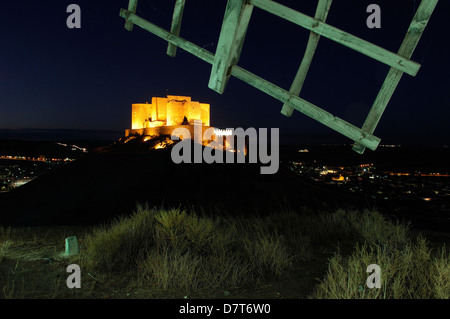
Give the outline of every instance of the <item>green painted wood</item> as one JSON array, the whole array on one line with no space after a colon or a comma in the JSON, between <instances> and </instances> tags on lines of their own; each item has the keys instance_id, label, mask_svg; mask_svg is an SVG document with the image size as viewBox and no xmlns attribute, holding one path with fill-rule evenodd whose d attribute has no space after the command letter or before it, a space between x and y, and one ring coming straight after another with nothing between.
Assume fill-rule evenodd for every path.
<instances>
[{"instance_id":1,"label":"green painted wood","mask_svg":"<svg viewBox=\"0 0 450 319\"><path fill-rule=\"evenodd\" d=\"M182 18L185 4L185 0L176 0L173 15L171 29L171 33L177 36L180 34ZM172 44L173 43L168 43L167 54L172 57L176 57L176 49L177 49L176 45Z\"/></svg>"},{"instance_id":2,"label":"green painted wood","mask_svg":"<svg viewBox=\"0 0 450 319\"><path fill-rule=\"evenodd\" d=\"M137 8L137 4L138 0L130 0L129 3L128 7L128 11L135 13ZM125 29L129 31L132 31L133 27L133 25L130 21L126 21L125 25Z\"/></svg>"},{"instance_id":3,"label":"green painted wood","mask_svg":"<svg viewBox=\"0 0 450 319\"><path fill-rule=\"evenodd\" d=\"M237 64L241 53L250 18L253 10L253 5L249 5L246 0L228 0L220 34L213 64L211 71L208 87L221 94L224 92L227 83L230 76L229 69L230 71L231 66Z\"/></svg>"},{"instance_id":4,"label":"green painted wood","mask_svg":"<svg viewBox=\"0 0 450 319\"><path fill-rule=\"evenodd\" d=\"M378 46L320 21L271 0L250 0L250 3L257 7L298 25L350 48L383 63L400 70L415 77L421 65L397 54L393 53Z\"/></svg>"},{"instance_id":5,"label":"green painted wood","mask_svg":"<svg viewBox=\"0 0 450 319\"><path fill-rule=\"evenodd\" d=\"M121 9L119 15L123 18L163 39L192 54L196 56L206 62L212 64L214 60L214 54L186 40L174 35L166 30L132 13L125 9Z\"/></svg>"},{"instance_id":6,"label":"green painted wood","mask_svg":"<svg viewBox=\"0 0 450 319\"><path fill-rule=\"evenodd\" d=\"M411 57L421 37L432 14L439 0L422 0L422 1L412 21L402 44L398 52L398 54L407 58ZM362 128L366 132L372 134L375 130L385 109L402 77L403 73L395 68L391 68L374 102ZM365 147L358 143L353 146L353 150L361 154L365 151Z\"/></svg>"},{"instance_id":7,"label":"green painted wood","mask_svg":"<svg viewBox=\"0 0 450 319\"><path fill-rule=\"evenodd\" d=\"M314 54L321 36L311 31L310 34L304 56L302 60L299 68L292 84L289 91L291 93L298 96L300 93L304 83L307 74L313 59ZM319 0L315 15L315 19L325 22L333 0ZM281 113L289 118L293 114L294 108L288 104L284 104L282 108Z\"/></svg>"}]
</instances>

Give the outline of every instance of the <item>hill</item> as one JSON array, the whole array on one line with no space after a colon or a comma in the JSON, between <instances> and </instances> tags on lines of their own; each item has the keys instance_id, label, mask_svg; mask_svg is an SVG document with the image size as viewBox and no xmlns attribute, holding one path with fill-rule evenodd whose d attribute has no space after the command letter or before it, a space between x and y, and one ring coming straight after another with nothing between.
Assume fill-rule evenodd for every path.
<instances>
[{"instance_id":1,"label":"hill","mask_svg":"<svg viewBox=\"0 0 450 319\"><path fill-rule=\"evenodd\" d=\"M137 203L148 202L151 206L178 207L204 209L208 213L216 213L226 211L231 214L267 213L281 208L289 198L289 204L297 207L305 206L315 209L322 209L333 205L338 206L340 199L334 196L317 195L317 191L311 190L282 169L272 175L260 175L260 164L174 164L170 156L171 149L148 150L142 142L133 143L116 143L109 147L101 148L84 156L73 162L37 178L27 184L8 193L0 194L0 223L19 225L69 225L92 224L105 222L116 216L133 212Z\"/></svg>"},{"instance_id":2,"label":"hill","mask_svg":"<svg viewBox=\"0 0 450 319\"><path fill-rule=\"evenodd\" d=\"M447 231L449 226L448 218L432 216L427 212L416 210L402 210L385 207L366 198L353 196L347 193L332 191L292 174L287 167L286 159L293 155L291 151L281 152L280 170L274 175L260 175L261 163L229 164L174 164L171 158L171 146L161 149L153 149L156 141L143 142L142 138L129 141L122 139L108 146L97 148L83 155L74 162L63 166L37 178L25 185L6 193L0 193L0 224L33 226L42 225L90 225L107 222L116 216L132 214L138 203L147 203L151 206L169 208L178 207L203 211L208 214L246 215L251 214L267 215L286 208L305 208L314 213L322 211L334 211L338 208L351 209L374 208L388 216L412 221L421 228Z\"/></svg>"}]
</instances>

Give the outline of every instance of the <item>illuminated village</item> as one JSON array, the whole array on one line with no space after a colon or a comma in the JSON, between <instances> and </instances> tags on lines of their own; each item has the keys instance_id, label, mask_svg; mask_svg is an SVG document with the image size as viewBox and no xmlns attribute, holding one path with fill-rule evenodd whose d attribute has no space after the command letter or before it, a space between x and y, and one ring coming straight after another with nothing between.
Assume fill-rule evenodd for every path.
<instances>
[{"instance_id":1,"label":"illuminated village","mask_svg":"<svg viewBox=\"0 0 450 319\"><path fill-rule=\"evenodd\" d=\"M403 171L389 171L378 167L372 163L365 163L353 165L329 165L325 159L309 161L302 162L294 161L290 162L290 168L294 174L323 185L329 185L336 190L339 189L356 194L364 194L370 198L383 201L388 200L401 201L417 200L427 202L432 206L438 209L449 209L443 206L450 196L450 190L448 182L448 177L450 177L447 172L434 172L426 173L416 170L410 171L406 169Z\"/></svg>"},{"instance_id":2,"label":"illuminated village","mask_svg":"<svg viewBox=\"0 0 450 319\"><path fill-rule=\"evenodd\" d=\"M82 155L88 152L87 148L63 143L54 143L63 149L65 156L60 156L64 154L62 153L58 156L54 154L38 154L30 155L31 150L26 154L8 153L0 154L0 192L5 192L21 186L50 171L55 168L63 166L65 164L73 162Z\"/></svg>"}]
</instances>

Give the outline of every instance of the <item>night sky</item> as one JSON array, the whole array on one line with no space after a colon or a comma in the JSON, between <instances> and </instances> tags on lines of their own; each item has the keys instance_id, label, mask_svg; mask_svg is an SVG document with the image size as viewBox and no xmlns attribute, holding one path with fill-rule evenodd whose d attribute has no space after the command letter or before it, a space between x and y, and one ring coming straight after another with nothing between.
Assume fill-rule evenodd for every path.
<instances>
[{"instance_id":1,"label":"night sky","mask_svg":"<svg viewBox=\"0 0 450 319\"><path fill-rule=\"evenodd\" d=\"M296 111L290 119L280 114L282 103L236 78L230 78L223 96L208 88L210 65L179 48L175 59L166 55L167 42L136 26L131 33L124 29L124 20L119 17L119 9L128 7L128 0L104 0L38 1L24 0L2 2L3 16L0 22L2 33L2 47L0 51L0 128L88 129L109 130L123 130L130 127L132 103L151 102L152 96L189 95L193 100L211 104L211 125L222 128L255 127L279 128L283 140L297 143L312 142L328 143L337 142L351 143L352 141ZM449 41L450 1L440 0L411 59L423 65L415 78L404 74L374 134L385 143L427 144L442 145L449 142L450 94L450 45ZM361 127L389 69L386 65L322 37L301 93L302 98L356 125ZM310 31L255 8L238 65L288 90L301 62ZM333 0L327 23L397 53L420 0ZM182 37L215 53L227 0L202 1L186 0L181 32ZM170 29L174 1L162 0L139 0L136 14L166 29ZM379 4L382 12L381 29L369 29L366 25L366 6L371 3ZM68 29L66 8L71 2L81 6L81 29ZM277 1L303 13L314 16L317 0L302 1Z\"/></svg>"}]
</instances>

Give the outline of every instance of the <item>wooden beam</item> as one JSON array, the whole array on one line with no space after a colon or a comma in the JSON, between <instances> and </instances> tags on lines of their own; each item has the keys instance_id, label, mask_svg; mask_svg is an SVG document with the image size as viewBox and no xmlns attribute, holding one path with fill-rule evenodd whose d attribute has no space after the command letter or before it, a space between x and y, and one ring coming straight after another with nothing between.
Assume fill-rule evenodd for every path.
<instances>
[{"instance_id":1,"label":"wooden beam","mask_svg":"<svg viewBox=\"0 0 450 319\"><path fill-rule=\"evenodd\" d=\"M300 94L303 85L314 55L316 49L320 38L320 35L311 31L308 41L306 50L300 66L295 77L293 82L290 88L289 92L297 96ZM325 22L332 2L332 0L319 0L315 15L315 19ZM281 111L282 114L289 117L293 114L294 108L287 104L284 104Z\"/></svg>"},{"instance_id":2,"label":"wooden beam","mask_svg":"<svg viewBox=\"0 0 450 319\"><path fill-rule=\"evenodd\" d=\"M179 36L181 27L181 23L185 4L185 0L176 0L173 15L171 29L171 33L177 36ZM167 54L172 57L176 57L176 49L177 49L176 45L172 44L173 43L168 43Z\"/></svg>"},{"instance_id":3,"label":"wooden beam","mask_svg":"<svg viewBox=\"0 0 450 319\"><path fill-rule=\"evenodd\" d=\"M196 56L206 62L212 64L214 60L214 54L186 40L174 35L166 30L126 10L122 8L119 15L123 18L163 39L192 54Z\"/></svg>"},{"instance_id":4,"label":"wooden beam","mask_svg":"<svg viewBox=\"0 0 450 319\"><path fill-rule=\"evenodd\" d=\"M403 73L395 68L391 68L374 102L362 128L362 130L371 134L374 132L396 88L402 77ZM402 44L398 52L398 54L407 58L411 57L437 4L438 0L422 0L422 1L412 21ZM353 150L360 154L364 153L365 147L362 145L357 143L353 146Z\"/></svg>"},{"instance_id":5,"label":"wooden beam","mask_svg":"<svg viewBox=\"0 0 450 319\"><path fill-rule=\"evenodd\" d=\"M128 11L132 12L130 13L135 13L137 8L137 4L138 0L129 0ZM133 27L133 23L129 22L131 21L126 21L125 25L125 29L129 31L132 31Z\"/></svg>"},{"instance_id":6,"label":"wooden beam","mask_svg":"<svg viewBox=\"0 0 450 319\"><path fill-rule=\"evenodd\" d=\"M224 92L227 83L230 76L230 68L238 62L242 49L249 22L253 8L253 5L248 4L248 0L228 0L219 39L211 72L208 87L214 90L221 94Z\"/></svg>"},{"instance_id":7,"label":"wooden beam","mask_svg":"<svg viewBox=\"0 0 450 319\"><path fill-rule=\"evenodd\" d=\"M375 150L380 142L379 138L363 131L359 128L302 99L268 81L261 78L244 69L235 65L231 67L230 74L275 98L284 103L290 104L297 110L308 116L370 149ZM124 9L120 9L120 16L144 29L169 42L174 44L190 53L211 64L215 62L214 54L184 39L179 37Z\"/></svg>"},{"instance_id":8,"label":"wooden beam","mask_svg":"<svg viewBox=\"0 0 450 319\"><path fill-rule=\"evenodd\" d=\"M410 75L415 76L420 68L420 64L399 55L391 52L371 43L318 20L296 11L271 0L250 0L250 3L257 7L294 23L316 33L339 43L361 53Z\"/></svg>"}]
</instances>

